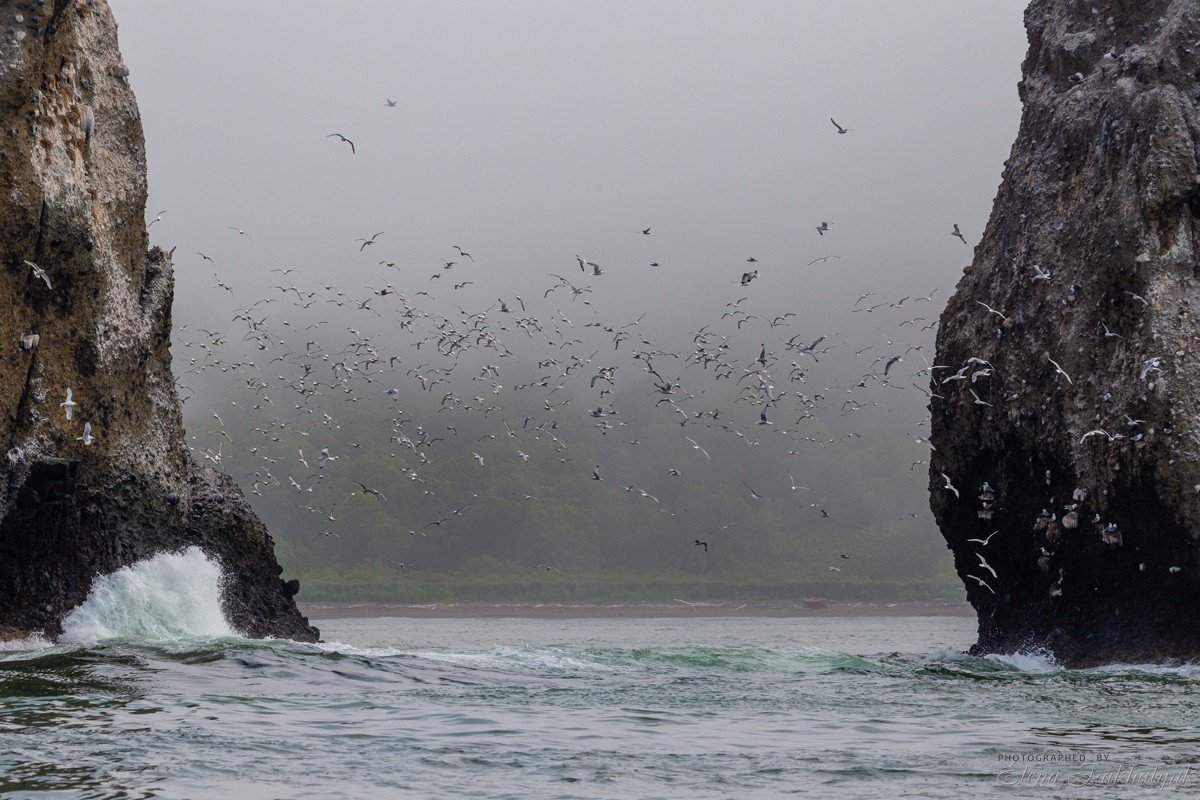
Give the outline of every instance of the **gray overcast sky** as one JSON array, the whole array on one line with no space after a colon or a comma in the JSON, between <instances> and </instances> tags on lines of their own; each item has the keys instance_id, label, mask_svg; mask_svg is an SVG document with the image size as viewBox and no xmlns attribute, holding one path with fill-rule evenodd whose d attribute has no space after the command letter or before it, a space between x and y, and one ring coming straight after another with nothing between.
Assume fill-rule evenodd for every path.
<instances>
[{"instance_id":1,"label":"gray overcast sky","mask_svg":"<svg viewBox=\"0 0 1200 800\"><path fill-rule=\"evenodd\" d=\"M503 288L542 286L545 272L571 269L575 252L636 274L635 282L613 281L596 292L646 291L681 302L724 299L748 254L762 261L764 290L808 318L805 327L847 329L845 316L830 316L829 307L872 287L887 295L950 289L971 252L947 232L958 221L972 243L979 237L1018 123L1017 79L1025 47L1021 3L941 1L550 3L209 0L203 3L112 0L147 131L152 213L169 210L152 237L167 247L178 243L179 318L190 319L185 302L211 291L211 271L193 253L200 249L214 257L223 276L247 288L272 283L269 268L285 265L350 286L380 285L379 258L399 261L421 276L460 243L487 267L475 272L480 300ZM794 281L799 265L829 251L845 260ZM354 239L384 230L379 246L358 258ZM359 156L325 135L335 130L357 141ZM819 239L813 226L830 220L834 234ZM857 130L838 137L829 116ZM253 244L225 229L232 224L250 231ZM665 268L652 274L644 268L653 259ZM633 235L651 224L653 237Z\"/></svg>"}]
</instances>

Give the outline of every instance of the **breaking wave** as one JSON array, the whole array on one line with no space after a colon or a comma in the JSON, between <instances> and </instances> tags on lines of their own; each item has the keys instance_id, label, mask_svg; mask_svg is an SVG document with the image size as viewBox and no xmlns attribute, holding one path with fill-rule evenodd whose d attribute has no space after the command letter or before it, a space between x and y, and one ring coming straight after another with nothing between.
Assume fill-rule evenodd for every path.
<instances>
[{"instance_id":1,"label":"breaking wave","mask_svg":"<svg viewBox=\"0 0 1200 800\"><path fill-rule=\"evenodd\" d=\"M63 618L61 642L83 644L118 638L143 641L162 641L208 637L229 637L238 635L226 618L221 608L222 569L199 548L194 546L176 553L161 553L97 579L85 601Z\"/></svg>"}]
</instances>

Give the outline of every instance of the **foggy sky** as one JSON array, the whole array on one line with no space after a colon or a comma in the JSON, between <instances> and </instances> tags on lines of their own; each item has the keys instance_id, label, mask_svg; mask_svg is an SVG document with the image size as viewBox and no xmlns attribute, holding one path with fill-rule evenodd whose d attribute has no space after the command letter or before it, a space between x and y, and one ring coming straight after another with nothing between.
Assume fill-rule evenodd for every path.
<instances>
[{"instance_id":1,"label":"foggy sky","mask_svg":"<svg viewBox=\"0 0 1200 800\"><path fill-rule=\"evenodd\" d=\"M197 302L214 296L212 269L193 252L212 255L222 276L253 294L276 282L270 268L292 266L310 279L334 279L346 290L401 282L376 265L383 258L399 262L418 286L459 243L475 255L470 301L478 307L501 291L549 285L545 273L572 270L576 252L605 265L616 278L596 288L596 301L628 306L630 320L650 308L662 327L702 325L707 307L728 301L747 256L759 258L763 278L755 286L780 308L800 313L797 329L872 338L876 321L844 314L858 293L875 290L886 298L938 289L943 303L971 252L947 232L957 221L973 245L981 233L1019 118L1016 84L1025 47L1021 2L963 2L625 3L452 3L215 1L197 4L112 0L147 135L151 194L149 216L168 210L151 239L167 247L177 245L177 321L211 323ZM326 135L336 130L357 141L359 155ZM844 259L805 270L803 263L831 252ZM354 239L386 232L360 257ZM838 137L828 117L857 130ZM826 219L832 235L819 238L813 228ZM225 228L245 227L253 243Z\"/></svg>"}]
</instances>

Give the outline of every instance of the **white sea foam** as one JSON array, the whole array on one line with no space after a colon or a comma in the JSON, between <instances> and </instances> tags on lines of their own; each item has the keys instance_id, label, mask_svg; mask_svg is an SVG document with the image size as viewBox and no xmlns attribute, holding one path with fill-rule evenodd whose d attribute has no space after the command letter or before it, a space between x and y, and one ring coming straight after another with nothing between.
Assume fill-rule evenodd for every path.
<instances>
[{"instance_id":1,"label":"white sea foam","mask_svg":"<svg viewBox=\"0 0 1200 800\"><path fill-rule=\"evenodd\" d=\"M511 647L496 646L486 652L460 653L429 651L413 653L417 657L433 661L484 669L510 670L514 668L522 670L560 672L619 672L617 667L586 658L578 658L559 648L543 648L527 646Z\"/></svg>"},{"instance_id":2,"label":"white sea foam","mask_svg":"<svg viewBox=\"0 0 1200 800\"><path fill-rule=\"evenodd\" d=\"M1064 669L1050 653L1038 650L1008 654L985 654L983 659L1017 671L1030 673L1055 672ZM928 654L924 657L927 662L968 665L978 658L965 652L951 649L941 649Z\"/></svg>"},{"instance_id":3,"label":"white sea foam","mask_svg":"<svg viewBox=\"0 0 1200 800\"><path fill-rule=\"evenodd\" d=\"M1052 672L1062 670L1062 665L1049 653L1035 651L1033 652L1020 652L1009 654L991 654L984 656L989 660L1004 664L1023 672Z\"/></svg>"},{"instance_id":4,"label":"white sea foam","mask_svg":"<svg viewBox=\"0 0 1200 800\"><path fill-rule=\"evenodd\" d=\"M237 635L222 612L220 599L223 576L222 569L197 546L180 552L159 554L96 579L85 601L64 618L61 642L88 643L117 638L145 641L162 641L209 637L228 637Z\"/></svg>"},{"instance_id":5,"label":"white sea foam","mask_svg":"<svg viewBox=\"0 0 1200 800\"><path fill-rule=\"evenodd\" d=\"M0 654L8 654L12 653L23 654L33 651L39 651L52 647L53 643L37 633L26 637L4 640L0 640ZM5 660L1 656L0 660Z\"/></svg>"}]
</instances>

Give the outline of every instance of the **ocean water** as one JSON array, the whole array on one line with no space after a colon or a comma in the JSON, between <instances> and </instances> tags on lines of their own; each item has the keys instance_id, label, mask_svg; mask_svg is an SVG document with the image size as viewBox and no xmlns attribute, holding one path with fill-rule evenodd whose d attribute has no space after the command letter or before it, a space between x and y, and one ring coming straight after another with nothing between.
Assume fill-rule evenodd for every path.
<instances>
[{"instance_id":1,"label":"ocean water","mask_svg":"<svg viewBox=\"0 0 1200 800\"><path fill-rule=\"evenodd\" d=\"M322 621L326 644L246 640L231 632L216 603L219 572L197 551L152 560L107 577L66 623L68 642L10 642L0 656L0 795L5 797L218 798L546 798L967 797L1195 797L1200 790L1200 667L1145 665L1073 671L1035 654L1001 658L968 657L974 621L960 618L486 619L351 619Z\"/></svg>"}]
</instances>

